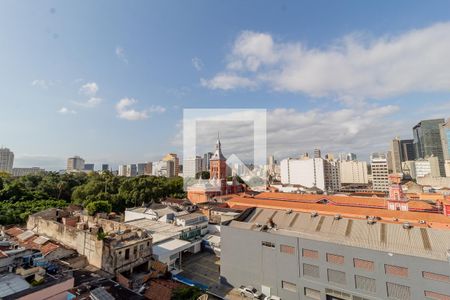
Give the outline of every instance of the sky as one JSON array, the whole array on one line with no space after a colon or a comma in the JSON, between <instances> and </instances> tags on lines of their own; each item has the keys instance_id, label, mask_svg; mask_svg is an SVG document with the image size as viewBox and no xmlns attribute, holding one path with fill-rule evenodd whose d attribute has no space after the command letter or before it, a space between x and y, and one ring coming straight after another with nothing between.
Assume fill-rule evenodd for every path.
<instances>
[{"instance_id":1,"label":"sky","mask_svg":"<svg viewBox=\"0 0 450 300\"><path fill-rule=\"evenodd\" d=\"M392 137L412 138L412 127L422 119L450 117L450 1L396 1L169 1L21 1L5 0L0 2L0 143L15 153L15 167L39 166L51 170L64 169L67 156L80 155L86 162L118 164L159 160L167 152L182 153L183 109L267 109L267 152L279 158L294 157L319 147L323 153L353 152L365 160L371 152L387 151ZM217 132L220 131L224 154L251 151L252 128L238 124L218 124L207 127L209 134L196 141L204 148L213 150Z\"/></svg>"}]
</instances>

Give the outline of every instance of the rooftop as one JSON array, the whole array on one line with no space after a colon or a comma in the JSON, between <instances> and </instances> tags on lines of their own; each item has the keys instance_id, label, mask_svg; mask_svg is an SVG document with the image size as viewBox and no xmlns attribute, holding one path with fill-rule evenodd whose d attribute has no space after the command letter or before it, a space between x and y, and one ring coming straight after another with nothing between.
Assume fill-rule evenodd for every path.
<instances>
[{"instance_id":1,"label":"rooftop","mask_svg":"<svg viewBox=\"0 0 450 300\"><path fill-rule=\"evenodd\" d=\"M309 213L297 212L260 208L254 208L245 212L239 220L231 221L228 226L244 229L258 231L266 230L273 234L296 236L307 239L330 242L344 245L388 252L429 258L448 262L448 252L450 248L450 230L414 227L405 230L402 224L390 224L377 222L370 224L365 220L350 219L324 215L313 216ZM270 218L273 222L273 229L267 228L266 224Z\"/></svg>"},{"instance_id":2,"label":"rooftop","mask_svg":"<svg viewBox=\"0 0 450 300\"><path fill-rule=\"evenodd\" d=\"M253 198L237 195L226 202L231 208L254 207L290 210L309 213L314 212L325 215L331 215L340 214L341 216L356 219L365 219L369 216L374 216L379 217L381 222L388 223L410 222L418 226L425 227L450 228L450 218L442 214L425 212L400 211L390 210L383 208L372 208L364 206L342 205L334 205L331 203L317 202L317 199L326 199L324 195L320 198L316 195L304 195L277 193L262 193L271 195L271 198L258 195ZM300 201L295 199L300 196L306 196L303 198L312 200ZM340 196L333 196L331 201L336 201ZM348 199L343 201L349 201Z\"/></svg>"}]
</instances>

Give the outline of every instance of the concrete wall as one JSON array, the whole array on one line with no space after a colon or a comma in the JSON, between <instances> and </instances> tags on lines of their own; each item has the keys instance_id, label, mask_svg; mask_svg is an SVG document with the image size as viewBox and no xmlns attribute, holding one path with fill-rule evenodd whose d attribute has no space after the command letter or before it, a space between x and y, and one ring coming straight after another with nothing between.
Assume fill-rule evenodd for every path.
<instances>
[{"instance_id":1,"label":"concrete wall","mask_svg":"<svg viewBox=\"0 0 450 300\"><path fill-rule=\"evenodd\" d=\"M421 185L429 185L435 187L446 187L450 188L450 177L436 177L426 176L424 177L418 177L417 179L417 183Z\"/></svg>"},{"instance_id":2,"label":"concrete wall","mask_svg":"<svg viewBox=\"0 0 450 300\"><path fill-rule=\"evenodd\" d=\"M76 250L81 255L85 255L89 263L90 264L101 269L102 265L103 242L98 240L96 234L90 234L89 232L69 226L65 226L61 223L51 220L45 219L39 216L32 215L28 218L27 229L32 230L40 235L46 236L68 247Z\"/></svg>"},{"instance_id":3,"label":"concrete wall","mask_svg":"<svg viewBox=\"0 0 450 300\"><path fill-rule=\"evenodd\" d=\"M321 299L326 299L325 290L327 288L340 291L367 299L388 299L386 288L386 282L396 283L410 287L411 299L415 300L424 299L424 291L427 290L443 294L450 295L450 284L422 278L422 271L431 272L450 276L450 263L436 260L395 254L391 256L384 252L346 246L296 237L264 232L258 232L226 226L222 226L221 233L221 277L223 282L227 282L233 286L252 285L261 291L264 286L270 287L271 294L280 296L283 300L294 299L310 299L304 295L304 287L312 288L321 292ZM376 293L372 294L355 288L355 274L376 279ZM403 278L385 274L384 264L408 267L408 278ZM346 285L340 285L328 282L327 275L327 269L342 271L346 273ZM302 271L303 262L319 266L320 270L320 279L304 277ZM376 262L374 271L366 271L353 267L353 258L364 259ZM326 253L341 255L345 257L344 265L333 264L326 261ZM302 257L302 248L319 251L319 259L310 259ZM295 253L292 255L280 252L280 244L295 246ZM286 290L281 287L282 280L296 284L297 293ZM262 246L262 241L273 242L276 246L272 248Z\"/></svg>"}]
</instances>

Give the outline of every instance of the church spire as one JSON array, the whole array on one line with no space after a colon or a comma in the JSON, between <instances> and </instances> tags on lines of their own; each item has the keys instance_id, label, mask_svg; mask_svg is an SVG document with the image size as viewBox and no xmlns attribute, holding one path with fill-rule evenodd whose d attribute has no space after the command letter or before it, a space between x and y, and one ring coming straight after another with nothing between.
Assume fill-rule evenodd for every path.
<instances>
[{"instance_id":1,"label":"church spire","mask_svg":"<svg viewBox=\"0 0 450 300\"><path fill-rule=\"evenodd\" d=\"M215 148L215 151L212 157L211 156L211 160L226 160L226 159L222 153L221 147L220 136L219 131L217 134L217 140Z\"/></svg>"}]
</instances>

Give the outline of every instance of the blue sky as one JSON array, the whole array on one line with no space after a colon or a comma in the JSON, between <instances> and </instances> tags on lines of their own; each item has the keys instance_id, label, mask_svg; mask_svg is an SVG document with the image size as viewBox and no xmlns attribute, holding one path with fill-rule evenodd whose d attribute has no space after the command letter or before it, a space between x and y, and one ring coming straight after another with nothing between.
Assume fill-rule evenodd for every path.
<instances>
[{"instance_id":1,"label":"blue sky","mask_svg":"<svg viewBox=\"0 0 450 300\"><path fill-rule=\"evenodd\" d=\"M443 38L450 35L450 3L446 1L421 2L401 1L144 1L1 1L0 6L0 144L11 148L16 154L15 166L41 166L50 169L62 169L66 157L77 154L90 162L115 164L155 160L171 150L181 154L180 124L184 108L264 108L268 110L268 152L281 157L294 156L319 146L325 152L356 152L363 158L373 151L386 151L389 139L395 136L410 137L412 125L425 118L450 117L450 42ZM226 149L227 135L224 131L223 144ZM227 149L236 153L240 149Z\"/></svg>"}]
</instances>

